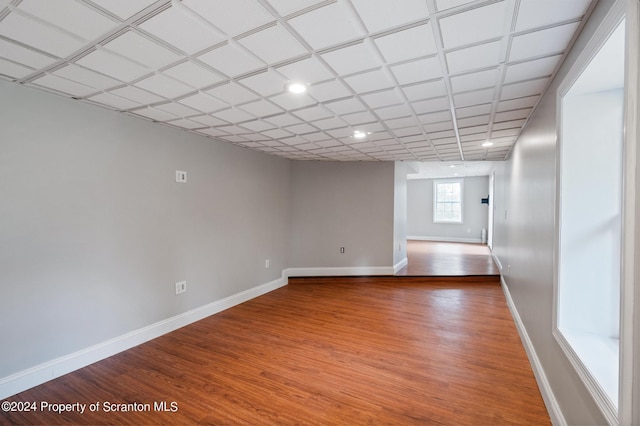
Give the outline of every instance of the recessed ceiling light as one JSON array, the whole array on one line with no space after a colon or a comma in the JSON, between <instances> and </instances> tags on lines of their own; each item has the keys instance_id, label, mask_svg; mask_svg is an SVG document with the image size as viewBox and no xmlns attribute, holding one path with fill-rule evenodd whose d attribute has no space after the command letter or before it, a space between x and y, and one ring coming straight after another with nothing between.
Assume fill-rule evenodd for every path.
<instances>
[{"instance_id":1,"label":"recessed ceiling light","mask_svg":"<svg viewBox=\"0 0 640 426\"><path fill-rule=\"evenodd\" d=\"M291 82L286 85L287 92L288 91L295 94L300 94L306 92L307 88L307 85L303 83L297 82Z\"/></svg>"},{"instance_id":2,"label":"recessed ceiling light","mask_svg":"<svg viewBox=\"0 0 640 426\"><path fill-rule=\"evenodd\" d=\"M450 168L455 168L456 167L453 163L452 165L451 163Z\"/></svg>"},{"instance_id":3,"label":"recessed ceiling light","mask_svg":"<svg viewBox=\"0 0 640 426\"><path fill-rule=\"evenodd\" d=\"M493 142L487 141L483 143L482 146L483 147L488 147L493 146Z\"/></svg>"},{"instance_id":4,"label":"recessed ceiling light","mask_svg":"<svg viewBox=\"0 0 640 426\"><path fill-rule=\"evenodd\" d=\"M362 139L366 137L368 133L361 131L357 130L353 132L353 137L357 139Z\"/></svg>"}]
</instances>

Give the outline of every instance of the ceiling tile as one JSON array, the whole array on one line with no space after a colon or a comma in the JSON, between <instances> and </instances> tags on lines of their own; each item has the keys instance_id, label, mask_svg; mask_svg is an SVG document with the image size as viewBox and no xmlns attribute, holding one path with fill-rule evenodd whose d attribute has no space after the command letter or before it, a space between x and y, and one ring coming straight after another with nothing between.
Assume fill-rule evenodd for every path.
<instances>
[{"instance_id":1,"label":"ceiling tile","mask_svg":"<svg viewBox=\"0 0 640 426\"><path fill-rule=\"evenodd\" d=\"M458 94L454 95L454 103L457 108L465 107L475 105L484 104L493 101L494 88L490 88L482 90L463 93Z\"/></svg>"},{"instance_id":2,"label":"ceiling tile","mask_svg":"<svg viewBox=\"0 0 640 426\"><path fill-rule=\"evenodd\" d=\"M343 114L346 114L365 110L366 108L357 98L351 98L347 99L324 104L324 106L330 110L334 113L339 116Z\"/></svg>"},{"instance_id":3,"label":"ceiling tile","mask_svg":"<svg viewBox=\"0 0 640 426\"><path fill-rule=\"evenodd\" d=\"M306 124L302 123L304 124L300 124L288 127L285 130L294 134L298 135L309 134L307 133L317 132L316 128L310 125Z\"/></svg>"},{"instance_id":4,"label":"ceiling tile","mask_svg":"<svg viewBox=\"0 0 640 426\"><path fill-rule=\"evenodd\" d=\"M441 111L439 112L426 114L417 116L420 122L424 124L428 124L445 121L451 121L451 115L450 111Z\"/></svg>"},{"instance_id":5,"label":"ceiling tile","mask_svg":"<svg viewBox=\"0 0 640 426\"><path fill-rule=\"evenodd\" d=\"M42 68L47 66L56 61L56 59L42 54L35 51L4 40L0 39L0 56L10 60L32 68Z\"/></svg>"},{"instance_id":6,"label":"ceiling tile","mask_svg":"<svg viewBox=\"0 0 640 426\"><path fill-rule=\"evenodd\" d=\"M406 127L408 128L397 129L393 131L394 135L397 137L401 137L417 135L422 135L422 130L418 127Z\"/></svg>"},{"instance_id":7,"label":"ceiling tile","mask_svg":"<svg viewBox=\"0 0 640 426\"><path fill-rule=\"evenodd\" d=\"M219 0L215 1L205 0L183 0L183 4L191 9L231 37L241 34L249 30L259 27L275 20L273 16L258 2L251 0Z\"/></svg>"},{"instance_id":8,"label":"ceiling tile","mask_svg":"<svg viewBox=\"0 0 640 426\"><path fill-rule=\"evenodd\" d=\"M283 138L292 136L292 133L285 131L287 130L279 129L271 129L273 130L269 130L261 132L261 134L274 139Z\"/></svg>"},{"instance_id":9,"label":"ceiling tile","mask_svg":"<svg viewBox=\"0 0 640 426\"><path fill-rule=\"evenodd\" d=\"M394 84L381 69L368 72L345 78L345 82L354 90L358 93L364 93L393 87Z\"/></svg>"},{"instance_id":10,"label":"ceiling tile","mask_svg":"<svg viewBox=\"0 0 640 426\"><path fill-rule=\"evenodd\" d=\"M83 46L83 43L77 39L40 22L22 16L16 13L9 13L0 23L0 35L23 43L59 57L66 57Z\"/></svg>"},{"instance_id":11,"label":"ceiling tile","mask_svg":"<svg viewBox=\"0 0 640 426\"><path fill-rule=\"evenodd\" d=\"M258 99L258 96L234 82L229 82L231 83L221 85L206 91L209 94L231 105L240 104Z\"/></svg>"},{"instance_id":12,"label":"ceiling tile","mask_svg":"<svg viewBox=\"0 0 640 426\"><path fill-rule=\"evenodd\" d=\"M380 92L364 95L363 94L362 98L367 105L372 108L377 108L400 104L401 103L405 103L401 97L395 89L391 89Z\"/></svg>"},{"instance_id":13,"label":"ceiling tile","mask_svg":"<svg viewBox=\"0 0 640 426\"><path fill-rule=\"evenodd\" d=\"M422 114L446 110L450 108L449 99L448 97L442 97L426 100L412 102L412 106L416 114Z\"/></svg>"},{"instance_id":14,"label":"ceiling tile","mask_svg":"<svg viewBox=\"0 0 640 426\"><path fill-rule=\"evenodd\" d=\"M186 105L199 111L207 113L223 109L228 108L228 105L206 94L202 93L198 93L180 100L178 102L182 104Z\"/></svg>"},{"instance_id":15,"label":"ceiling tile","mask_svg":"<svg viewBox=\"0 0 640 426\"><path fill-rule=\"evenodd\" d=\"M512 65L508 66L504 82L507 83L541 77L550 76L554 71L561 60L562 55L555 55L557 56L548 57Z\"/></svg>"},{"instance_id":16,"label":"ceiling tile","mask_svg":"<svg viewBox=\"0 0 640 426\"><path fill-rule=\"evenodd\" d=\"M347 96L351 96L352 94L341 82L337 80L331 81L319 84L313 85L309 88L308 92L311 96L321 102L342 98Z\"/></svg>"},{"instance_id":17,"label":"ceiling tile","mask_svg":"<svg viewBox=\"0 0 640 426\"><path fill-rule=\"evenodd\" d=\"M310 121L318 120L332 116L330 112L324 108L318 105L313 107L307 108L300 110L291 113L303 120Z\"/></svg>"},{"instance_id":18,"label":"ceiling tile","mask_svg":"<svg viewBox=\"0 0 640 426\"><path fill-rule=\"evenodd\" d=\"M163 75L159 74L155 74L136 83L135 86L145 89L151 92L167 98L172 98L180 96L192 91L193 91L193 88Z\"/></svg>"},{"instance_id":19,"label":"ceiling tile","mask_svg":"<svg viewBox=\"0 0 640 426\"><path fill-rule=\"evenodd\" d=\"M410 22L414 22L428 17L428 9L424 0L403 0L401 6L394 2L386 0L352 0L352 2L367 28L372 33L406 24Z\"/></svg>"},{"instance_id":20,"label":"ceiling tile","mask_svg":"<svg viewBox=\"0 0 640 426\"><path fill-rule=\"evenodd\" d=\"M393 66L392 65L391 69L399 84L403 85L421 81L434 79L442 76L442 69L439 61L437 57L433 57Z\"/></svg>"},{"instance_id":21,"label":"ceiling tile","mask_svg":"<svg viewBox=\"0 0 640 426\"><path fill-rule=\"evenodd\" d=\"M137 88L132 86L128 86L110 91L110 93L141 104L150 104L158 102L164 100L164 99L160 97L143 90Z\"/></svg>"},{"instance_id":22,"label":"ceiling tile","mask_svg":"<svg viewBox=\"0 0 640 426\"><path fill-rule=\"evenodd\" d=\"M493 130L500 130L510 128L521 128L524 124L526 120L524 119L518 119L520 120L507 121L499 123L494 123L493 126Z\"/></svg>"},{"instance_id":23,"label":"ceiling tile","mask_svg":"<svg viewBox=\"0 0 640 426\"><path fill-rule=\"evenodd\" d=\"M450 52L445 55L450 73L459 73L471 70L492 67L497 67L501 61L500 56L500 42L491 42L472 47Z\"/></svg>"},{"instance_id":24,"label":"ceiling tile","mask_svg":"<svg viewBox=\"0 0 640 426\"><path fill-rule=\"evenodd\" d=\"M385 120L385 124L391 129L396 129L413 126L417 126L418 122L414 116L409 116L407 117L397 118L393 119Z\"/></svg>"},{"instance_id":25,"label":"ceiling tile","mask_svg":"<svg viewBox=\"0 0 640 426\"><path fill-rule=\"evenodd\" d=\"M96 92L96 89L91 87L80 84L67 79L48 74L33 81L34 84L52 89L71 95L78 97L82 97Z\"/></svg>"},{"instance_id":26,"label":"ceiling tile","mask_svg":"<svg viewBox=\"0 0 640 426\"><path fill-rule=\"evenodd\" d=\"M280 15L284 17L290 14L294 13L322 2L324 0L297 0L292 2L291 0L267 0L271 5L278 13Z\"/></svg>"},{"instance_id":27,"label":"ceiling tile","mask_svg":"<svg viewBox=\"0 0 640 426\"><path fill-rule=\"evenodd\" d=\"M139 25L140 28L160 38L187 53L192 54L214 45L224 40L219 33L217 34L198 20L186 13L178 7L173 6Z\"/></svg>"},{"instance_id":28,"label":"ceiling tile","mask_svg":"<svg viewBox=\"0 0 640 426\"><path fill-rule=\"evenodd\" d=\"M202 129L197 131L197 133L201 133L210 136L217 137L229 134L223 130L219 128L210 128L208 129Z\"/></svg>"},{"instance_id":29,"label":"ceiling tile","mask_svg":"<svg viewBox=\"0 0 640 426\"><path fill-rule=\"evenodd\" d=\"M549 81L549 77L540 79L505 85L502 88L501 99L509 99L522 97L541 94L543 93Z\"/></svg>"},{"instance_id":30,"label":"ceiling tile","mask_svg":"<svg viewBox=\"0 0 640 426\"><path fill-rule=\"evenodd\" d=\"M325 6L292 18L288 22L306 41L313 49L319 49L342 43L359 38L364 35L363 31L357 26L355 18L349 9L341 2L329 4ZM331 30L327 32L327 23L331 24Z\"/></svg>"},{"instance_id":31,"label":"ceiling tile","mask_svg":"<svg viewBox=\"0 0 640 426\"><path fill-rule=\"evenodd\" d=\"M433 54L437 52L430 21L426 24L411 28L387 35L383 37L376 38L374 42L379 49L387 63L390 64ZM395 7L398 10L403 8Z\"/></svg>"},{"instance_id":32,"label":"ceiling tile","mask_svg":"<svg viewBox=\"0 0 640 426\"><path fill-rule=\"evenodd\" d=\"M449 49L480 42L491 39L504 36L506 16L508 10L506 1L501 1L445 17L439 20L444 45L445 49Z\"/></svg>"},{"instance_id":33,"label":"ceiling tile","mask_svg":"<svg viewBox=\"0 0 640 426\"><path fill-rule=\"evenodd\" d=\"M459 118L471 117L472 116L489 114L491 112L492 104L488 103L487 104L458 108L456 110L456 117Z\"/></svg>"},{"instance_id":34,"label":"ceiling tile","mask_svg":"<svg viewBox=\"0 0 640 426\"><path fill-rule=\"evenodd\" d=\"M109 52L103 49L98 49L76 61L76 63L83 66L120 80L127 82L135 79L149 73L150 69L115 54Z\"/></svg>"},{"instance_id":35,"label":"ceiling tile","mask_svg":"<svg viewBox=\"0 0 640 426\"><path fill-rule=\"evenodd\" d=\"M329 80L335 76L327 69L325 65L313 57L310 57L284 66L278 67L277 70L291 81L298 81L310 84L313 84L322 81Z\"/></svg>"},{"instance_id":36,"label":"ceiling tile","mask_svg":"<svg viewBox=\"0 0 640 426\"><path fill-rule=\"evenodd\" d=\"M562 1L552 0L521 0L515 30L520 31L537 27L545 26L582 17L590 5L591 0L566 0Z\"/></svg>"},{"instance_id":37,"label":"ceiling tile","mask_svg":"<svg viewBox=\"0 0 640 426\"><path fill-rule=\"evenodd\" d=\"M57 70L53 74L57 76L69 79L87 86L95 88L97 90L103 90L123 84L116 80L97 73L86 69L76 65L71 64Z\"/></svg>"},{"instance_id":38,"label":"ceiling tile","mask_svg":"<svg viewBox=\"0 0 640 426\"><path fill-rule=\"evenodd\" d=\"M409 101L420 100L442 96L447 94L447 93L443 78L438 80L415 84L401 88L402 89Z\"/></svg>"},{"instance_id":39,"label":"ceiling tile","mask_svg":"<svg viewBox=\"0 0 640 426\"><path fill-rule=\"evenodd\" d=\"M177 119L179 120L174 120L166 122L168 124L180 127L187 129L191 129L203 127L200 123L197 123L188 119Z\"/></svg>"},{"instance_id":40,"label":"ceiling tile","mask_svg":"<svg viewBox=\"0 0 640 426\"><path fill-rule=\"evenodd\" d=\"M487 115L482 115L474 116L466 118L459 118L457 121L459 127L473 126L478 125L488 124L490 120L490 114L485 114Z\"/></svg>"},{"instance_id":41,"label":"ceiling tile","mask_svg":"<svg viewBox=\"0 0 640 426\"><path fill-rule=\"evenodd\" d=\"M574 23L534 32L514 37L512 41L509 59L511 62L518 61L539 56L547 55L564 51L578 27L580 23Z\"/></svg>"},{"instance_id":42,"label":"ceiling tile","mask_svg":"<svg viewBox=\"0 0 640 426\"><path fill-rule=\"evenodd\" d=\"M495 115L495 122L509 121L514 120L520 119L527 118L531 111L531 107L527 109L522 109L503 112L497 113Z\"/></svg>"},{"instance_id":43,"label":"ceiling tile","mask_svg":"<svg viewBox=\"0 0 640 426\"><path fill-rule=\"evenodd\" d=\"M154 106L154 108L180 117L190 116L195 115L201 112L177 103L170 102L165 104L159 105Z\"/></svg>"},{"instance_id":44,"label":"ceiling tile","mask_svg":"<svg viewBox=\"0 0 640 426\"><path fill-rule=\"evenodd\" d=\"M124 20L125 20L132 16L138 12L154 3L157 0L92 0L92 2L109 11Z\"/></svg>"},{"instance_id":45,"label":"ceiling tile","mask_svg":"<svg viewBox=\"0 0 640 426\"><path fill-rule=\"evenodd\" d=\"M477 0L436 0L437 8L440 11L442 11L455 7L465 4L470 3Z\"/></svg>"},{"instance_id":46,"label":"ceiling tile","mask_svg":"<svg viewBox=\"0 0 640 426\"><path fill-rule=\"evenodd\" d=\"M489 87L493 87L496 85L498 77L498 69L491 69L489 70L451 77L452 88L454 93L476 90Z\"/></svg>"},{"instance_id":47,"label":"ceiling tile","mask_svg":"<svg viewBox=\"0 0 640 426\"><path fill-rule=\"evenodd\" d=\"M498 103L497 111L499 112L509 110L533 107L537 102L540 98L540 96L531 96L527 97L519 98L505 101L502 101Z\"/></svg>"},{"instance_id":48,"label":"ceiling tile","mask_svg":"<svg viewBox=\"0 0 640 426\"><path fill-rule=\"evenodd\" d=\"M381 65L376 58L370 47L367 43L360 43L323 54L322 57L337 74L341 75L345 75L380 67Z\"/></svg>"},{"instance_id":49,"label":"ceiling tile","mask_svg":"<svg viewBox=\"0 0 640 426\"><path fill-rule=\"evenodd\" d=\"M217 48L198 57L198 59L218 70L224 74L233 77L264 67L263 63L230 44Z\"/></svg>"},{"instance_id":50,"label":"ceiling tile","mask_svg":"<svg viewBox=\"0 0 640 426\"><path fill-rule=\"evenodd\" d=\"M329 130L338 128L343 127L348 125L346 122L338 117L331 117L323 119L312 122L314 126L322 130Z\"/></svg>"},{"instance_id":51,"label":"ceiling tile","mask_svg":"<svg viewBox=\"0 0 640 426\"><path fill-rule=\"evenodd\" d=\"M116 27L117 23L107 18L99 13L72 0L56 0L55 6L53 2L43 2L40 0L23 0L18 4L19 9L77 35L87 40L93 40L112 29Z\"/></svg>"},{"instance_id":52,"label":"ceiling tile","mask_svg":"<svg viewBox=\"0 0 640 426\"><path fill-rule=\"evenodd\" d=\"M204 67L188 61L172 67L161 72L195 88L203 88L218 83L223 80L223 77L216 73L210 71Z\"/></svg>"},{"instance_id":53,"label":"ceiling tile","mask_svg":"<svg viewBox=\"0 0 640 426\"><path fill-rule=\"evenodd\" d=\"M142 109L133 111L131 113L138 115L146 117L156 121L166 121L178 118L177 116L150 107Z\"/></svg>"},{"instance_id":54,"label":"ceiling tile","mask_svg":"<svg viewBox=\"0 0 640 426\"><path fill-rule=\"evenodd\" d=\"M222 110L215 113L214 116L223 120L233 123L237 123L250 120L256 118L256 117L246 112L236 108L231 108L226 110Z\"/></svg>"},{"instance_id":55,"label":"ceiling tile","mask_svg":"<svg viewBox=\"0 0 640 426\"><path fill-rule=\"evenodd\" d=\"M239 108L257 117L263 117L276 114L283 112L283 110L277 106L272 103L262 99L262 100L255 101L241 106Z\"/></svg>"},{"instance_id":56,"label":"ceiling tile","mask_svg":"<svg viewBox=\"0 0 640 426\"><path fill-rule=\"evenodd\" d=\"M285 86L288 81L277 72L272 70L268 70L237 81L239 83L253 90L263 96L270 96L285 91Z\"/></svg>"},{"instance_id":57,"label":"ceiling tile","mask_svg":"<svg viewBox=\"0 0 640 426\"><path fill-rule=\"evenodd\" d=\"M8 76L14 78L21 78L26 76L34 72L33 68L29 68L19 64L9 61L0 58L0 74Z\"/></svg>"},{"instance_id":58,"label":"ceiling tile","mask_svg":"<svg viewBox=\"0 0 640 426\"><path fill-rule=\"evenodd\" d=\"M227 124L227 122L211 116L209 115L200 115L202 116L198 116L190 117L189 119L196 122L201 123L207 126L218 126Z\"/></svg>"},{"instance_id":59,"label":"ceiling tile","mask_svg":"<svg viewBox=\"0 0 640 426\"><path fill-rule=\"evenodd\" d=\"M241 125L244 128L246 128L255 132L260 132L265 130L269 130L275 127L271 124L265 121L261 120L253 120L255 121L246 122Z\"/></svg>"},{"instance_id":60,"label":"ceiling tile","mask_svg":"<svg viewBox=\"0 0 640 426\"><path fill-rule=\"evenodd\" d=\"M307 106L316 104L318 102L316 100L305 94L292 94L288 92L271 97L270 100L286 110L292 110L300 108Z\"/></svg>"},{"instance_id":61,"label":"ceiling tile","mask_svg":"<svg viewBox=\"0 0 640 426\"><path fill-rule=\"evenodd\" d=\"M266 121L275 125L275 126L279 126L283 127L288 126L295 124L302 123L302 121L296 117L295 117L288 113L282 114L277 116L273 116L264 120Z\"/></svg>"},{"instance_id":62,"label":"ceiling tile","mask_svg":"<svg viewBox=\"0 0 640 426\"><path fill-rule=\"evenodd\" d=\"M367 123L377 122L377 120L371 113L367 112L356 112L358 113L347 114L342 116L341 118L348 123L352 125L359 125Z\"/></svg>"},{"instance_id":63,"label":"ceiling tile","mask_svg":"<svg viewBox=\"0 0 640 426\"><path fill-rule=\"evenodd\" d=\"M109 93L100 93L87 99L91 101L106 105L115 108L119 110L124 110L133 108L141 106L140 104L126 99L118 96L113 95Z\"/></svg>"},{"instance_id":64,"label":"ceiling tile","mask_svg":"<svg viewBox=\"0 0 640 426\"><path fill-rule=\"evenodd\" d=\"M308 53L307 49L299 42L281 25L276 25L238 40L238 42L268 64L273 64Z\"/></svg>"},{"instance_id":65,"label":"ceiling tile","mask_svg":"<svg viewBox=\"0 0 640 426\"><path fill-rule=\"evenodd\" d=\"M131 31L128 31L103 46L111 51L122 55L130 59L155 69L181 59L178 55L142 36Z\"/></svg>"}]
</instances>

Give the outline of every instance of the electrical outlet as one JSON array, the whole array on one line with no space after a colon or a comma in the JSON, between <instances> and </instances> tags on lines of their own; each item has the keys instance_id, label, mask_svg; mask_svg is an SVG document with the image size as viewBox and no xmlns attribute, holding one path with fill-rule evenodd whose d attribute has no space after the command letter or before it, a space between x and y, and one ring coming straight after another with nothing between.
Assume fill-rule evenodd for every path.
<instances>
[{"instance_id":1,"label":"electrical outlet","mask_svg":"<svg viewBox=\"0 0 640 426\"><path fill-rule=\"evenodd\" d=\"M342 254L346 253L345 252L345 247L340 247L339 252Z\"/></svg>"},{"instance_id":2,"label":"electrical outlet","mask_svg":"<svg viewBox=\"0 0 640 426\"><path fill-rule=\"evenodd\" d=\"M265 268L270 268L270 261L271 260L267 259L265 261Z\"/></svg>"},{"instance_id":3,"label":"electrical outlet","mask_svg":"<svg viewBox=\"0 0 640 426\"><path fill-rule=\"evenodd\" d=\"M187 172L185 171L176 171L176 182L181 183L186 183L187 181Z\"/></svg>"},{"instance_id":4,"label":"electrical outlet","mask_svg":"<svg viewBox=\"0 0 640 426\"><path fill-rule=\"evenodd\" d=\"M175 294L178 295L186 292L187 290L187 285L186 281L183 281L175 283Z\"/></svg>"}]
</instances>

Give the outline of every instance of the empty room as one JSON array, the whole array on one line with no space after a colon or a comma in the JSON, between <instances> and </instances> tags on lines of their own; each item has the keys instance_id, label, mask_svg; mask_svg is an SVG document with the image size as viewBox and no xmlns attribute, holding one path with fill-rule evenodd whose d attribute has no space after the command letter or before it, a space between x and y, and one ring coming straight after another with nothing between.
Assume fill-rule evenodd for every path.
<instances>
[{"instance_id":1,"label":"empty room","mask_svg":"<svg viewBox=\"0 0 640 426\"><path fill-rule=\"evenodd\" d=\"M640 294L636 284L640 262L638 160L640 1L625 0L0 0L0 424L263 424L640 425Z\"/></svg>"}]
</instances>

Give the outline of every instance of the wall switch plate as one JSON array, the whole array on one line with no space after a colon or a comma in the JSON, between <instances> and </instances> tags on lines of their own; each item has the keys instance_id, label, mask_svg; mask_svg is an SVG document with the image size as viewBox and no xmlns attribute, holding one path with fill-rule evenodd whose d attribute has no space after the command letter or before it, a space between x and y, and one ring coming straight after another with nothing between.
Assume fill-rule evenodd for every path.
<instances>
[{"instance_id":1,"label":"wall switch plate","mask_svg":"<svg viewBox=\"0 0 640 426\"><path fill-rule=\"evenodd\" d=\"M265 268L270 268L270 261L271 260L267 259L265 261Z\"/></svg>"},{"instance_id":2,"label":"wall switch plate","mask_svg":"<svg viewBox=\"0 0 640 426\"><path fill-rule=\"evenodd\" d=\"M345 252L345 247L340 247L339 252L342 254L346 253Z\"/></svg>"},{"instance_id":3,"label":"wall switch plate","mask_svg":"<svg viewBox=\"0 0 640 426\"><path fill-rule=\"evenodd\" d=\"M176 171L176 182L181 183L186 183L187 181L187 172L185 171Z\"/></svg>"},{"instance_id":4,"label":"wall switch plate","mask_svg":"<svg viewBox=\"0 0 640 426\"><path fill-rule=\"evenodd\" d=\"M186 285L187 285L186 281L180 281L182 282L177 282L175 285L175 293L176 295L184 293L188 290L187 289Z\"/></svg>"}]
</instances>

